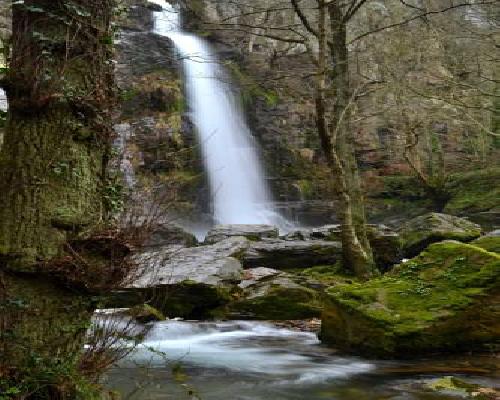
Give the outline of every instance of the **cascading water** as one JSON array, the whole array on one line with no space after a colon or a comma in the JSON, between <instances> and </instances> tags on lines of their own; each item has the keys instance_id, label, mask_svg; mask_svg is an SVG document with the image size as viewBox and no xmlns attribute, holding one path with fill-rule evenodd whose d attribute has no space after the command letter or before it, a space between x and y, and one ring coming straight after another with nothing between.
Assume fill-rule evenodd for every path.
<instances>
[{"instance_id":1,"label":"cascading water","mask_svg":"<svg viewBox=\"0 0 500 400\"><path fill-rule=\"evenodd\" d=\"M191 111L192 119L198 131L204 162L209 178L213 200L215 222L222 224L268 224L284 226L284 219L274 212L251 132L247 125L228 84L224 70L208 43L199 37L181 31L179 13L172 5L163 0L151 0L162 7L164 11L155 13L155 32L172 40L183 59L187 96Z\"/></svg>"}]
</instances>

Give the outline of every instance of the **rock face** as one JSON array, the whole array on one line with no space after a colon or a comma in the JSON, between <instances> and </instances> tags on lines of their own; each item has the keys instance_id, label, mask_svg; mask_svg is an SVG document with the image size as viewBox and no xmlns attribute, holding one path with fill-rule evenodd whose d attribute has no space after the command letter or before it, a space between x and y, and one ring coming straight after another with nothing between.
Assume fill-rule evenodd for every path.
<instances>
[{"instance_id":1,"label":"rock face","mask_svg":"<svg viewBox=\"0 0 500 400\"><path fill-rule=\"evenodd\" d=\"M247 318L265 320L290 320L311 318L321 316L321 303L319 299L319 292L298 283L295 276L280 271L262 267L244 271L244 280L238 285L243 290L239 299L229 304L222 312L224 317L234 319L243 319Z\"/></svg>"},{"instance_id":2,"label":"rock face","mask_svg":"<svg viewBox=\"0 0 500 400\"><path fill-rule=\"evenodd\" d=\"M499 345L500 331L500 255L486 251L476 246L453 241L432 244L427 250L417 257L399 266L386 275L363 284L355 283L334 286L327 291L325 309L323 313L321 340L345 351L385 357L419 356L423 353L448 352L479 349L487 345Z\"/></svg>"},{"instance_id":3,"label":"rock face","mask_svg":"<svg viewBox=\"0 0 500 400\"><path fill-rule=\"evenodd\" d=\"M212 244L231 237L244 237L253 241L257 241L266 238L278 238L279 233L276 227L268 225L255 225L238 224L234 225L220 225L216 226L208 232L205 243Z\"/></svg>"},{"instance_id":4,"label":"rock face","mask_svg":"<svg viewBox=\"0 0 500 400\"><path fill-rule=\"evenodd\" d=\"M431 213L412 219L402 226L400 233L403 240L404 252L405 256L412 257L416 255L426 248L429 244L445 240L458 240L464 242L469 242L477 238L481 235L481 228L478 224L473 223L466 219L445 214L435 213Z\"/></svg>"},{"instance_id":5,"label":"rock face","mask_svg":"<svg viewBox=\"0 0 500 400\"><path fill-rule=\"evenodd\" d=\"M296 241L292 241L276 239L263 239L262 241L251 243L243 258L243 263L246 268L261 267L268 267L277 269L298 268L304 268L318 265L333 264L340 260L342 256L342 250L340 242L322 241L324 240L306 241L300 240Z\"/></svg>"},{"instance_id":6,"label":"rock face","mask_svg":"<svg viewBox=\"0 0 500 400\"><path fill-rule=\"evenodd\" d=\"M388 227L384 225L369 225L367 232L369 240L373 250L376 263L379 268L383 270L387 270L392 265L400 261L402 257L402 243L399 235ZM314 240L341 241L341 226L336 224L314 228L297 230L288 234L283 237L284 240L292 241L301 240Z\"/></svg>"}]
</instances>

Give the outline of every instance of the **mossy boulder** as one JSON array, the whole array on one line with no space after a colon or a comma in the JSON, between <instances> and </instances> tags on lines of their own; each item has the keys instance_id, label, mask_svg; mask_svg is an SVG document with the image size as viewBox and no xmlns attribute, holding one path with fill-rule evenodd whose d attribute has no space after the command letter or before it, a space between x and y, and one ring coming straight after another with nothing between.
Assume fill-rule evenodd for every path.
<instances>
[{"instance_id":1,"label":"mossy boulder","mask_svg":"<svg viewBox=\"0 0 500 400\"><path fill-rule=\"evenodd\" d=\"M473 244L486 250L492 252L499 253L500 255L500 230L497 230L472 242L472 244Z\"/></svg>"},{"instance_id":2,"label":"mossy boulder","mask_svg":"<svg viewBox=\"0 0 500 400\"><path fill-rule=\"evenodd\" d=\"M451 175L448 187L451 197L444 210L447 213L458 215L465 215L482 224L488 224L496 221L497 225L500 221L500 168L496 167Z\"/></svg>"},{"instance_id":3,"label":"mossy boulder","mask_svg":"<svg viewBox=\"0 0 500 400\"><path fill-rule=\"evenodd\" d=\"M174 285L152 289L148 291L148 301L156 308L160 310L169 317L178 317L190 319L205 319L213 317L212 311L217 308L223 306L231 301L237 291L237 287L209 285L187 280Z\"/></svg>"},{"instance_id":4,"label":"mossy boulder","mask_svg":"<svg viewBox=\"0 0 500 400\"><path fill-rule=\"evenodd\" d=\"M470 383L452 376L448 376L431 381L425 384L425 388L433 392L437 392L446 395L456 396L464 398L473 398L479 400L496 400L500 394L500 390L492 388L484 387L474 383Z\"/></svg>"},{"instance_id":5,"label":"mossy boulder","mask_svg":"<svg viewBox=\"0 0 500 400\"><path fill-rule=\"evenodd\" d=\"M389 357L411 357L425 353L470 351L500 344L500 255L485 250L479 247L454 241L446 241L429 246L420 256L402 264L386 275L364 283L341 284L326 290L321 336L322 341L345 351L374 356Z\"/></svg>"},{"instance_id":6,"label":"mossy boulder","mask_svg":"<svg viewBox=\"0 0 500 400\"><path fill-rule=\"evenodd\" d=\"M405 256L412 257L418 254L430 244L446 240L456 240L464 242L469 242L479 237L482 230L480 226L466 219L450 215L438 213L429 213L413 219L404 224L400 230L400 232L403 242L403 252Z\"/></svg>"},{"instance_id":7,"label":"mossy boulder","mask_svg":"<svg viewBox=\"0 0 500 400\"><path fill-rule=\"evenodd\" d=\"M162 312L148 304L142 304L134 307L128 310L127 314L136 320L141 323L146 323L151 322L162 321L166 319Z\"/></svg>"},{"instance_id":8,"label":"mossy boulder","mask_svg":"<svg viewBox=\"0 0 500 400\"><path fill-rule=\"evenodd\" d=\"M247 278L239 285L242 290L238 298L219 311L220 316L225 318L238 319L279 320L296 320L320 317L322 308L318 291L300 284L289 274L267 268L257 268L246 272Z\"/></svg>"}]
</instances>

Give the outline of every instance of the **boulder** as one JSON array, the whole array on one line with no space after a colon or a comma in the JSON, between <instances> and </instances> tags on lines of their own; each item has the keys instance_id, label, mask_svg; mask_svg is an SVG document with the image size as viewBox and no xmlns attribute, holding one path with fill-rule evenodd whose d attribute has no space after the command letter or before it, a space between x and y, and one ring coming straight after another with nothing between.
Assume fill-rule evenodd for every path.
<instances>
[{"instance_id":1,"label":"boulder","mask_svg":"<svg viewBox=\"0 0 500 400\"><path fill-rule=\"evenodd\" d=\"M225 318L236 319L283 320L295 320L319 317L321 313L321 303L319 299L319 292L297 283L294 276L280 271L267 268L256 268L245 271L244 279L239 286L243 290L236 301L230 303L223 309L219 311Z\"/></svg>"},{"instance_id":2,"label":"boulder","mask_svg":"<svg viewBox=\"0 0 500 400\"><path fill-rule=\"evenodd\" d=\"M243 263L245 268L266 267L278 269L297 268L304 268L318 265L333 264L342 258L342 245L338 242L334 242L321 240L307 241L291 241L279 239L264 239L259 242L252 242L243 256Z\"/></svg>"},{"instance_id":3,"label":"boulder","mask_svg":"<svg viewBox=\"0 0 500 400\"><path fill-rule=\"evenodd\" d=\"M142 304L134 307L128 310L125 314L133 318L137 321L141 323L145 323L161 321L165 320L165 316L161 312L155 308L147 304Z\"/></svg>"},{"instance_id":4,"label":"boulder","mask_svg":"<svg viewBox=\"0 0 500 400\"><path fill-rule=\"evenodd\" d=\"M495 230L480 238L471 243L486 250L491 252L500 253L500 230Z\"/></svg>"},{"instance_id":5,"label":"boulder","mask_svg":"<svg viewBox=\"0 0 500 400\"><path fill-rule=\"evenodd\" d=\"M242 275L242 267L237 258L248 248L248 242L246 238L237 237L228 239L213 245L190 248L185 248L178 246L169 246L144 252L137 256L136 261L142 266L138 277L128 286L132 288L147 288L165 285L172 285L187 281L209 285L219 285L225 282L240 282Z\"/></svg>"},{"instance_id":6,"label":"boulder","mask_svg":"<svg viewBox=\"0 0 500 400\"><path fill-rule=\"evenodd\" d=\"M450 215L438 213L431 213L412 219L402 226L399 232L403 241L403 252L406 257L412 257L418 254L428 246L429 244L446 240L457 240L463 242L469 242L479 237L482 230L480 226L466 219Z\"/></svg>"},{"instance_id":7,"label":"boulder","mask_svg":"<svg viewBox=\"0 0 500 400\"><path fill-rule=\"evenodd\" d=\"M402 240L400 235L385 225L368 225L367 233L369 241L373 251L375 262L378 268L383 271L387 271L392 266L401 261L403 254Z\"/></svg>"},{"instance_id":8,"label":"boulder","mask_svg":"<svg viewBox=\"0 0 500 400\"><path fill-rule=\"evenodd\" d=\"M248 239L240 237L233 237L212 245L192 248L184 248L180 246L170 246L149 250L137 255L135 260L142 266L135 279L125 288L130 292L138 292L147 297L148 303L157 308L170 317L200 318L205 316L208 311L227 302L231 299L231 293L242 279L243 269L238 259L248 246Z\"/></svg>"},{"instance_id":9,"label":"boulder","mask_svg":"<svg viewBox=\"0 0 500 400\"><path fill-rule=\"evenodd\" d=\"M216 226L209 231L205 240L205 244L211 244L219 242L230 237L245 237L250 240L254 241L258 241L264 238L277 238L279 234L278 230L276 227L268 225L253 225L240 224L236 225L220 225Z\"/></svg>"},{"instance_id":10,"label":"boulder","mask_svg":"<svg viewBox=\"0 0 500 400\"><path fill-rule=\"evenodd\" d=\"M386 275L364 283L341 284L326 290L321 335L322 341L342 350L370 356L393 357L405 357L418 356L424 353L470 351L481 350L489 346L498 346L500 335L500 255L486 251L476 246L455 241L446 241L430 245L428 249L417 257L400 265Z\"/></svg>"}]
</instances>

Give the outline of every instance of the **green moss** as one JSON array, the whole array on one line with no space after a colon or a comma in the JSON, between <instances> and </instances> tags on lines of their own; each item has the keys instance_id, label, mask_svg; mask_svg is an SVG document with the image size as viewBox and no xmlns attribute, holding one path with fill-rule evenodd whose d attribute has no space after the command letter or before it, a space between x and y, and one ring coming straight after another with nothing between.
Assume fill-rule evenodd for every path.
<instances>
[{"instance_id":1,"label":"green moss","mask_svg":"<svg viewBox=\"0 0 500 400\"><path fill-rule=\"evenodd\" d=\"M440 350L455 350L466 346L470 349L498 338L500 315L491 304L499 293L500 256L475 246L454 242L442 242L431 246L419 256L395 268L391 273L368 282L339 285L328 290L328 304L323 318L324 324L322 335L325 340L334 342L344 348L378 354L410 354L414 352ZM471 319L471 313L475 314L475 319Z\"/></svg>"},{"instance_id":2,"label":"green moss","mask_svg":"<svg viewBox=\"0 0 500 400\"><path fill-rule=\"evenodd\" d=\"M244 317L263 320L293 320L320 317L322 306L315 291L311 289L298 287L292 288L274 285L265 295L239 301L233 303L225 310L225 314L230 316L235 313L240 317Z\"/></svg>"},{"instance_id":3,"label":"green moss","mask_svg":"<svg viewBox=\"0 0 500 400\"><path fill-rule=\"evenodd\" d=\"M498 236L487 236L478 239L471 243L472 244L479 247L491 252L498 253L500 253L500 237Z\"/></svg>"},{"instance_id":4,"label":"green moss","mask_svg":"<svg viewBox=\"0 0 500 400\"><path fill-rule=\"evenodd\" d=\"M66 397L73 398L92 399L88 396L91 385L86 382L79 370L79 364L82 353L85 334L90 324L93 307L91 300L75 292L55 284L47 277L40 274L35 275L25 274L2 274L1 277L6 296L0 300L0 313L3 323L0 333L0 368L8 366L12 376L4 375L0 378L0 395L9 388L16 388L20 391L19 395L39 390L41 399L46 388L58 388L73 393L86 394L81 397Z\"/></svg>"},{"instance_id":5,"label":"green moss","mask_svg":"<svg viewBox=\"0 0 500 400\"><path fill-rule=\"evenodd\" d=\"M138 321L142 323L146 323L154 321L162 321L166 319L162 312L161 312L155 308L148 304L142 304L134 307L129 310L127 314L134 318Z\"/></svg>"},{"instance_id":6,"label":"green moss","mask_svg":"<svg viewBox=\"0 0 500 400\"><path fill-rule=\"evenodd\" d=\"M456 240L464 242L469 242L477 238L481 235L482 230L480 226L471 222L466 219L444 214L436 213L430 213L417 217L407 222L400 231L403 242L403 247L405 255L412 257L424 249L430 244L444 240Z\"/></svg>"},{"instance_id":7,"label":"green moss","mask_svg":"<svg viewBox=\"0 0 500 400\"><path fill-rule=\"evenodd\" d=\"M500 168L496 167L487 169L452 175L450 179L449 189L452 196L445 208L445 212L457 215L476 213L487 211L495 207L500 206Z\"/></svg>"},{"instance_id":8,"label":"green moss","mask_svg":"<svg viewBox=\"0 0 500 400\"><path fill-rule=\"evenodd\" d=\"M156 289L147 294L148 303L169 317L178 317L194 319L200 319L210 317L210 311L226 304L233 299L234 292L229 288L201 284L197 282L186 280L184 282L161 289Z\"/></svg>"},{"instance_id":9,"label":"green moss","mask_svg":"<svg viewBox=\"0 0 500 400\"><path fill-rule=\"evenodd\" d=\"M330 286L340 284L351 283L357 279L354 276L348 275L345 272L340 261L334 265L316 266L311 268L301 269L288 270L286 271L295 275L300 278L318 282Z\"/></svg>"}]
</instances>

